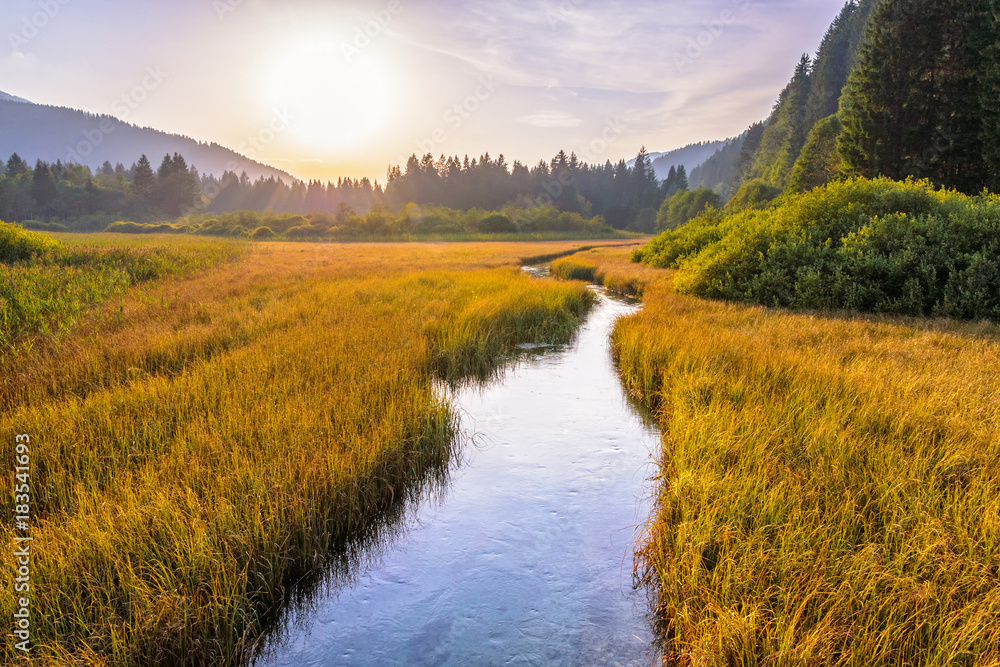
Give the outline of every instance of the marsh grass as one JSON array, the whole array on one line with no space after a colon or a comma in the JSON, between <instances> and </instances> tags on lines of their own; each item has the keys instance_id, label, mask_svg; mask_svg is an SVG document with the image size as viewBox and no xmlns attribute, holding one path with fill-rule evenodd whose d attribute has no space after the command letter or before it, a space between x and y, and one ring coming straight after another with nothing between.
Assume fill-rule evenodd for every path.
<instances>
[{"instance_id":1,"label":"marsh grass","mask_svg":"<svg viewBox=\"0 0 1000 667\"><path fill-rule=\"evenodd\" d=\"M554 259L550 267L552 274L564 280L580 280L604 286L610 293L633 298L641 298L649 285L655 283L668 283L674 271L637 265L631 262L631 255L636 246L631 245L607 246L582 249L580 252Z\"/></svg>"},{"instance_id":2,"label":"marsh grass","mask_svg":"<svg viewBox=\"0 0 1000 667\"><path fill-rule=\"evenodd\" d=\"M1000 665L1000 373L1000 328L994 325L842 314L796 314L680 296L661 285L647 291L643 312L619 321L612 342L623 380L631 392L657 411L664 431L658 508L637 563L638 575L659 589L658 616L670 661L683 665Z\"/></svg>"},{"instance_id":3,"label":"marsh grass","mask_svg":"<svg viewBox=\"0 0 1000 667\"><path fill-rule=\"evenodd\" d=\"M104 236L85 240L79 237L67 237L68 243L56 241L48 235L25 231L15 226L0 222L0 355L10 355L21 345L34 346L33 337L66 336L102 304L123 298L129 288L137 284L168 276L193 272L238 259L243 245L230 241L205 241L169 243L161 239L145 239L143 243L130 244ZM113 311L105 316L117 316Z\"/></svg>"},{"instance_id":4,"label":"marsh grass","mask_svg":"<svg viewBox=\"0 0 1000 667\"><path fill-rule=\"evenodd\" d=\"M588 304L583 285L533 281L516 267L527 245L400 246L256 245L243 260L192 274L175 274L131 288L112 317L92 317L66 338L20 352L0 384L2 432L32 434L32 502L37 550L32 565L34 663L111 665L230 664L248 657L296 583L313 578L337 555L392 522L393 509L444 470L455 455L455 416L435 386L439 379L478 374L512 356L519 342L550 342L573 332ZM16 605L12 588L0 592L0 607L8 618ZM1 509L7 546L12 544L11 507ZM13 461L13 439L0 441L0 458ZM13 580L11 560L3 559L4 580Z\"/></svg>"}]
</instances>

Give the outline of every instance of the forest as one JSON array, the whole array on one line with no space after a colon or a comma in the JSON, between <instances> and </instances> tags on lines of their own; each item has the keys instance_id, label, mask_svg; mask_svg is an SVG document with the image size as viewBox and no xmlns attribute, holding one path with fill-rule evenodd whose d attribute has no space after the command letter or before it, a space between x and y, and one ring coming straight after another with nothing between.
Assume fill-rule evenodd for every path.
<instances>
[{"instance_id":1,"label":"forest","mask_svg":"<svg viewBox=\"0 0 1000 667\"><path fill-rule=\"evenodd\" d=\"M591 166L561 151L549 162L542 161L530 169L521 163L508 164L502 155L494 160L488 153L478 158L412 156L404 167L390 166L386 187L370 180L342 178L336 182L296 181L289 184L273 177L251 181L246 174L203 175L180 154L166 155L155 171L145 154L129 167L106 163L95 173L83 165L38 162L32 167L16 154L9 157L0 180L0 219L15 221L40 231L102 231L115 221L167 224L182 216L243 211L273 214L363 216L375 209L402 216L408 204L454 209L458 211L549 208L589 220L598 218L613 229L652 233L663 201L689 187L683 165L662 182L658 181L644 147L631 167L624 161ZM531 215L513 215L527 220Z\"/></svg>"},{"instance_id":2,"label":"forest","mask_svg":"<svg viewBox=\"0 0 1000 667\"><path fill-rule=\"evenodd\" d=\"M803 56L768 120L746 131L739 156L727 145L691 176L723 175L720 188L734 193L726 207L715 207L680 228L675 225L633 255L638 262L679 270L675 285L682 293L775 306L839 309L920 316L1000 319L1000 279L997 193L1000 188L1000 71L996 5L983 1L957 3L940 1L918 5L901 1L849 2L828 31L815 59Z\"/></svg>"}]
</instances>

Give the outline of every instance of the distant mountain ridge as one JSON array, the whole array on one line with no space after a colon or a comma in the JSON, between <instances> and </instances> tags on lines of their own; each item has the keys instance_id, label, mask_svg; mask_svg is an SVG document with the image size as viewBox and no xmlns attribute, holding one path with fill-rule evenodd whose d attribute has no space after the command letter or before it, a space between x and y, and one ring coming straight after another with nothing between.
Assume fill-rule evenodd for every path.
<instances>
[{"instance_id":1,"label":"distant mountain ridge","mask_svg":"<svg viewBox=\"0 0 1000 667\"><path fill-rule=\"evenodd\" d=\"M671 167L677 167L684 165L688 173L706 161L722 147L726 144L726 141L710 141L691 144L668 152L651 153L648 155L658 179L662 180L666 179ZM634 159L627 164L634 168Z\"/></svg>"},{"instance_id":2,"label":"distant mountain ridge","mask_svg":"<svg viewBox=\"0 0 1000 667\"><path fill-rule=\"evenodd\" d=\"M0 92L0 158L4 161L15 152L30 163L40 159L49 162L75 162L97 170L106 160L113 165L119 162L128 167L144 153L156 167L165 154L181 153L189 165L195 165L202 174L222 175L225 171L246 172L252 180L274 177L289 183L298 180L286 172L256 161L215 143L205 143L183 136L132 125L112 116L93 114L63 107L40 105Z\"/></svg>"},{"instance_id":3,"label":"distant mountain ridge","mask_svg":"<svg viewBox=\"0 0 1000 667\"><path fill-rule=\"evenodd\" d=\"M15 96L0 91L0 101L5 101L25 103L30 103L28 100Z\"/></svg>"}]
</instances>

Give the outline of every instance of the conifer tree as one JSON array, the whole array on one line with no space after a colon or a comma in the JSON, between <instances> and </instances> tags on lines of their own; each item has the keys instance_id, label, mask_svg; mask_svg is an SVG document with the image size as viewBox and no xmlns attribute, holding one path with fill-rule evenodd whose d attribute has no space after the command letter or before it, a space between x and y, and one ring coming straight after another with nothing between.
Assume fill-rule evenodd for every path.
<instances>
[{"instance_id":1,"label":"conifer tree","mask_svg":"<svg viewBox=\"0 0 1000 667\"><path fill-rule=\"evenodd\" d=\"M677 170L676 183L677 191L685 191L689 189L689 183L685 165L680 165Z\"/></svg>"},{"instance_id":2,"label":"conifer tree","mask_svg":"<svg viewBox=\"0 0 1000 667\"><path fill-rule=\"evenodd\" d=\"M974 194L988 185L996 186L996 144L998 123L996 48L1000 35L997 31L996 0L883 0L873 15L857 67L852 74L842 102L844 131L839 144L846 174L869 176L884 175L898 180L908 177L928 178L937 184Z\"/></svg>"},{"instance_id":3,"label":"conifer tree","mask_svg":"<svg viewBox=\"0 0 1000 667\"><path fill-rule=\"evenodd\" d=\"M38 208L39 213L47 213L50 208L58 198L58 194L55 181L50 168L48 164L39 159L36 164L33 174L31 192L32 198Z\"/></svg>"},{"instance_id":4,"label":"conifer tree","mask_svg":"<svg viewBox=\"0 0 1000 667\"><path fill-rule=\"evenodd\" d=\"M133 178L132 191L138 198L148 199L152 198L155 190L155 176L147 157L144 153L139 159L133 170Z\"/></svg>"},{"instance_id":5,"label":"conifer tree","mask_svg":"<svg viewBox=\"0 0 1000 667\"><path fill-rule=\"evenodd\" d=\"M20 175L28 172L30 168L26 161L24 160L15 152L11 156L6 164L5 175L11 178L15 178Z\"/></svg>"}]
</instances>

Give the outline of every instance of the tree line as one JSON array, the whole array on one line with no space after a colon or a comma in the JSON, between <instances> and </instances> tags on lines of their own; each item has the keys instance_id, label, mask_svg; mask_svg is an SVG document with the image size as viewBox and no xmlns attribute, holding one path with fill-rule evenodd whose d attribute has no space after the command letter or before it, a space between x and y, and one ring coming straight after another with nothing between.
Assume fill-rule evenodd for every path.
<instances>
[{"instance_id":1,"label":"tree line","mask_svg":"<svg viewBox=\"0 0 1000 667\"><path fill-rule=\"evenodd\" d=\"M16 222L63 223L70 228L88 231L103 229L113 220L125 219L143 222L177 218L182 215L240 210L273 211L278 213L335 212L342 203L365 212L384 198L381 187L367 179L340 179L336 182L297 181L287 184L273 177L251 180L246 173L224 172L221 177L203 175L180 154L166 155L155 170L145 154L129 167L105 163L96 172L84 165L37 160L33 167L16 153L9 157L0 174L0 220Z\"/></svg>"},{"instance_id":2,"label":"tree line","mask_svg":"<svg viewBox=\"0 0 1000 667\"><path fill-rule=\"evenodd\" d=\"M421 205L436 205L459 209L479 208L498 209L509 204L525 208L552 206L563 212L578 213L584 217L601 216L612 228L651 232L657 213L665 198L675 193L681 184L674 176L661 183L657 178L646 149L642 148L631 166L625 161L592 165L582 161L574 154L561 151L550 161L542 161L531 167L516 161L509 165L502 154L494 160L488 153L477 159L455 156L412 155L404 166L390 167L385 193L387 203L396 207L412 202ZM688 188L685 173L683 187Z\"/></svg>"},{"instance_id":3,"label":"tree line","mask_svg":"<svg viewBox=\"0 0 1000 667\"><path fill-rule=\"evenodd\" d=\"M587 219L599 217L615 229L653 232L664 201L689 187L685 167L672 168L666 181L659 181L644 147L631 165L625 161L593 166L564 151L530 168L519 162L508 164L502 155L494 160L488 153L477 158L411 156L406 165L389 167L385 190L376 182L342 178L336 182L298 181L287 183L273 177L253 181L245 174L203 175L180 154L166 155L156 170L144 154L131 166L105 164L95 172L82 165L37 161L33 168L16 154L10 157L0 178L0 219L15 221L65 222L75 229L103 229L114 218L146 223L198 213L212 214L239 210L297 214L338 212L344 205L362 214L379 205L399 211L408 204L445 207L458 210L551 207L562 213L573 213Z\"/></svg>"}]
</instances>

